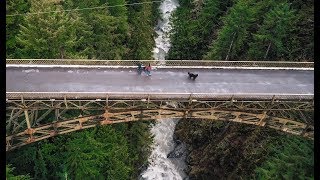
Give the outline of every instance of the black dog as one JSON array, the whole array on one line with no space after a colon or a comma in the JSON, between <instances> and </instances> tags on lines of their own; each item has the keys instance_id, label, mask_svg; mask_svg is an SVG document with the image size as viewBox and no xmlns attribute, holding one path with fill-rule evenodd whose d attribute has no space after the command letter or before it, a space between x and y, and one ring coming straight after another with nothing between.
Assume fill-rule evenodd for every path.
<instances>
[{"instance_id":1,"label":"black dog","mask_svg":"<svg viewBox=\"0 0 320 180\"><path fill-rule=\"evenodd\" d=\"M189 78L190 79L194 78L192 79L195 80L198 76L198 74L196 74L188 72Z\"/></svg>"}]
</instances>

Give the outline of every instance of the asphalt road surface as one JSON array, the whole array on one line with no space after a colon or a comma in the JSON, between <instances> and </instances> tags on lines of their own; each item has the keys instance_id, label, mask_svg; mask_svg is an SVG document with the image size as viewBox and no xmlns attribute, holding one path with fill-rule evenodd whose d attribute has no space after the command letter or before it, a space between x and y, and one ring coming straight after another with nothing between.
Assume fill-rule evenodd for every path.
<instances>
[{"instance_id":1,"label":"asphalt road surface","mask_svg":"<svg viewBox=\"0 0 320 180\"><path fill-rule=\"evenodd\" d=\"M146 76L146 74L138 75L135 69L114 69L74 68L49 68L45 67L41 68L11 67L6 67L6 91L9 92L135 92L176 93L228 93L232 94L237 93L296 94L314 94L314 71L292 70L244 70L212 69L160 69L152 71L152 76ZM187 73L189 71L200 74L196 80L189 80Z\"/></svg>"}]
</instances>

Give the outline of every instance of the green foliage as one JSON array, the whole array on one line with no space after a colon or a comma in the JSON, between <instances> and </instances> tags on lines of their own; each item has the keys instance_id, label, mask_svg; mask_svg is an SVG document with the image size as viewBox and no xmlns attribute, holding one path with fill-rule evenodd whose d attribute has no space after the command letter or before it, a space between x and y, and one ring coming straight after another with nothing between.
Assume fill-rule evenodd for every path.
<instances>
[{"instance_id":1,"label":"green foliage","mask_svg":"<svg viewBox=\"0 0 320 180\"><path fill-rule=\"evenodd\" d=\"M152 50L155 44L153 36L153 26L154 26L151 16L152 18L153 12L153 6L150 4L146 4L142 5L138 5L129 7L129 19L128 19L130 26L129 31L130 35L128 40L129 46L128 58L138 60L153 59L152 56ZM146 0L142 0L141 2L146 2ZM132 4L134 2L128 1Z\"/></svg>"},{"instance_id":2,"label":"green foliage","mask_svg":"<svg viewBox=\"0 0 320 180\"><path fill-rule=\"evenodd\" d=\"M7 32L7 58L64 58L74 59L78 58L101 59L151 59L153 46L154 46L153 33L154 22L157 15L155 10L157 6L151 4L132 6L129 13L127 6L115 6L117 5L129 3L124 0L115 0L107 1L103 0L83 1L72 0L58 1L35 1L33 0L26 2L22 0L11 0L7 2L7 14L23 13L29 11L32 13L41 12L51 12L42 14L28 14L20 16L7 17L7 22L6 26ZM87 8L107 5L114 6L109 8L78 11L68 11L64 12L62 10L82 8ZM61 11L63 12L52 12L50 11Z\"/></svg>"},{"instance_id":3,"label":"green foliage","mask_svg":"<svg viewBox=\"0 0 320 180\"><path fill-rule=\"evenodd\" d=\"M241 56L245 50L247 41L250 35L250 29L257 20L257 12L258 8L256 4L255 0L239 0L232 7L229 12L226 16L222 18L224 24L220 31L218 32L218 36L216 40L214 40L209 52L203 59L221 60L225 60L234 59L234 57Z\"/></svg>"},{"instance_id":4,"label":"green foliage","mask_svg":"<svg viewBox=\"0 0 320 180\"><path fill-rule=\"evenodd\" d=\"M39 14L29 14L12 18L7 17L8 21L7 26L7 48L7 57L16 58L81 58L104 59L124 59L128 58L139 59L151 59L154 44L153 35L153 28L157 14L156 5L147 4L128 7L124 6L120 7L90 10ZM148 147L151 141L147 123L138 123L129 126L122 124L111 126L106 126L56 137L23 147L15 151L8 153L7 162L17 167L17 173L24 174L28 173L35 179L135 179L139 176L140 167L146 163L148 155ZM42 12L110 5L127 4L125 0L118 0L106 1L102 0L84 1L73 0L57 1L38 1L32 0L27 2L20 0L10 0L7 4L7 13ZM64 117L69 118L78 117L82 112L78 110L68 110ZM46 120L48 122L54 121L54 112L51 112Z\"/></svg>"},{"instance_id":5,"label":"green foliage","mask_svg":"<svg viewBox=\"0 0 320 180\"><path fill-rule=\"evenodd\" d=\"M290 47L287 43L287 38L288 40L291 33L290 32L292 29L293 21L295 18L295 11L291 9L289 3L282 3L277 5L267 13L262 24L257 33L253 35L253 41L250 45L249 53L249 57L251 57L254 59L273 59L273 60L285 58L288 54Z\"/></svg>"},{"instance_id":6,"label":"green foliage","mask_svg":"<svg viewBox=\"0 0 320 180\"><path fill-rule=\"evenodd\" d=\"M23 151L19 151L21 150L19 149L16 150L12 153L7 154L6 158L8 163L6 164L11 164L15 167L17 167L16 172L19 174L25 174L29 173L31 175L29 176L34 176L34 168L36 160L36 155L37 149L35 146L31 145L27 146L26 146Z\"/></svg>"},{"instance_id":7,"label":"green foliage","mask_svg":"<svg viewBox=\"0 0 320 180\"><path fill-rule=\"evenodd\" d=\"M312 0L303 1L297 0L292 0L292 5L291 7L295 8L297 12L296 17L293 22L291 26L292 30L289 36L288 41L287 43L290 48L288 50L288 58L295 60L302 61L313 61L314 57L314 1Z\"/></svg>"},{"instance_id":8,"label":"green foliage","mask_svg":"<svg viewBox=\"0 0 320 180\"><path fill-rule=\"evenodd\" d=\"M126 51L125 52L125 47L120 44L116 44L119 35L116 33L118 21L116 18L110 16L100 15L96 15L96 14L91 17L93 19L91 19L93 26L94 31L93 33L95 34L93 40L94 38L93 46L95 50L95 54L97 54L92 58L103 59L122 59L122 57Z\"/></svg>"},{"instance_id":9,"label":"green foliage","mask_svg":"<svg viewBox=\"0 0 320 180\"><path fill-rule=\"evenodd\" d=\"M241 0L219 1L213 0L211 1L180 1L180 6L174 14L172 21L174 29L171 36L172 46L169 52L169 59L200 59L223 60L265 60L312 61L314 52L314 25L314 2L310 0L306 2L299 0L292 0L288 1L284 0Z\"/></svg>"},{"instance_id":10,"label":"green foliage","mask_svg":"<svg viewBox=\"0 0 320 180\"><path fill-rule=\"evenodd\" d=\"M98 178L100 174L99 170L100 170L102 164L103 158L106 153L103 149L104 145L94 139L91 133L86 131L81 133L76 133L71 141L68 141L65 146L64 158L66 156L65 163L66 167L68 171L68 173L72 179L80 179L84 178L87 179Z\"/></svg>"},{"instance_id":11,"label":"green foliage","mask_svg":"<svg viewBox=\"0 0 320 180\"><path fill-rule=\"evenodd\" d=\"M42 155L47 171L47 179L51 179L55 177L64 177L64 173L62 172L66 172L66 169L64 165L65 155L61 152L64 152L65 144L66 139L70 136L67 135L63 137L60 136L56 137L50 142L46 140L38 143L38 145Z\"/></svg>"},{"instance_id":12,"label":"green foliage","mask_svg":"<svg viewBox=\"0 0 320 180\"><path fill-rule=\"evenodd\" d=\"M126 124L121 124L99 127L52 138L48 140L41 141L31 146L26 146L12 152L8 152L7 163L12 164L18 169L17 173L21 174L25 174L29 173L34 179L55 179L59 177L61 179L111 179L137 179L141 166L146 163L148 155L148 147L152 141L148 129L148 123L140 123L133 123L130 127Z\"/></svg>"},{"instance_id":13,"label":"green foliage","mask_svg":"<svg viewBox=\"0 0 320 180\"><path fill-rule=\"evenodd\" d=\"M95 134L95 138L99 143L104 144L104 151L107 153L103 160L103 166L102 166L104 177L106 177L109 179L128 179L130 173L132 168L131 168L127 162L129 161L128 146L126 138L120 133L117 133L115 129L110 126L108 126L99 128Z\"/></svg>"},{"instance_id":14,"label":"green foliage","mask_svg":"<svg viewBox=\"0 0 320 180\"><path fill-rule=\"evenodd\" d=\"M168 59L231 59L238 60L255 59L312 61L314 52L314 2L310 0L305 1L297 0L263 0L251 0L247 1L241 0L235 0L221 1L217 0L203 1L190 1L182 0L172 19L174 28L171 37L172 46L168 55ZM119 6L110 8L67 12L13 16L6 17L6 58L78 58L101 59L152 59L152 50L154 46L153 28L158 16L158 3L130 6ZM6 4L6 14L17 14L29 12L47 11L94 7L106 5L114 5L141 2L146 0L113 0L109 1L103 0L84 1L70 0L60 1L8 0Z\"/></svg>"},{"instance_id":15,"label":"green foliage","mask_svg":"<svg viewBox=\"0 0 320 180\"><path fill-rule=\"evenodd\" d=\"M124 59L128 50L127 49L125 41L126 41L128 35L128 31L127 12L126 7L119 7L121 6L107 9L96 9L93 11L85 11L81 12L81 16L84 22L90 26L91 32L90 37L85 39L87 46L91 48L89 54L89 58L98 59ZM115 5L120 4L124 4L124 2L120 0L117 0L105 2L100 2L99 0L89 1L83 1L67 0L64 5L66 9L79 8L84 8L100 6Z\"/></svg>"},{"instance_id":16,"label":"green foliage","mask_svg":"<svg viewBox=\"0 0 320 180\"><path fill-rule=\"evenodd\" d=\"M108 0L107 2L109 6L114 6L116 7L113 7L109 8L109 10L112 16L118 17L122 17L127 18L127 13L128 15L127 8L124 6L116 6L118 5L126 4L126 1L124 0Z\"/></svg>"},{"instance_id":17,"label":"green foliage","mask_svg":"<svg viewBox=\"0 0 320 180\"><path fill-rule=\"evenodd\" d=\"M6 179L9 180L29 180L31 179L29 175L14 175L13 172L15 168L13 167L9 164L10 165L6 165Z\"/></svg>"},{"instance_id":18,"label":"green foliage","mask_svg":"<svg viewBox=\"0 0 320 180\"><path fill-rule=\"evenodd\" d=\"M180 1L181 5L177 8L176 12L174 12L172 20L173 28L171 34L172 48L169 50L168 59L201 59L203 55L208 51L208 47L214 34L214 30L219 26L219 18L227 8L231 2L229 1L210 0L205 2L203 1Z\"/></svg>"},{"instance_id":19,"label":"green foliage","mask_svg":"<svg viewBox=\"0 0 320 180\"><path fill-rule=\"evenodd\" d=\"M20 28L19 24L23 23L24 21L23 16L10 16L6 17L6 57L9 58L13 58L17 57L16 52L16 50L19 46L16 37L19 32ZM30 7L30 2L27 0L7 0L6 3L6 14L9 15L24 13L28 12Z\"/></svg>"},{"instance_id":20,"label":"green foliage","mask_svg":"<svg viewBox=\"0 0 320 180\"><path fill-rule=\"evenodd\" d=\"M37 164L36 162L34 167L35 175L35 179L40 179L44 180L47 179L47 173L46 164L43 158L42 152L40 151L38 151L37 154Z\"/></svg>"},{"instance_id":21,"label":"green foliage","mask_svg":"<svg viewBox=\"0 0 320 180\"><path fill-rule=\"evenodd\" d=\"M270 152L266 158L266 161L259 167L255 168L256 178L259 179L314 179L314 153L313 142L304 139L300 137L292 136L286 136L280 138L269 145Z\"/></svg>"},{"instance_id":22,"label":"green foliage","mask_svg":"<svg viewBox=\"0 0 320 180\"><path fill-rule=\"evenodd\" d=\"M20 25L21 30L17 37L17 41L21 44L22 47L19 52L22 58L65 58L74 54L79 55L82 53L79 49L75 54L75 49L80 41L81 35L79 38L77 35L77 26L81 20L79 16L76 12L71 13L63 12L57 12L59 13L43 14L27 14L25 17L25 25ZM62 5L57 5L53 6L51 2L31 0L31 5L30 12L33 13L40 11L56 11L63 10Z\"/></svg>"},{"instance_id":23,"label":"green foliage","mask_svg":"<svg viewBox=\"0 0 320 180\"><path fill-rule=\"evenodd\" d=\"M149 128L149 122L141 122L140 121L133 123L129 123L128 132L128 139L129 145L130 159L132 159L135 167L139 167L146 163L150 153L149 145L151 144L153 139L150 135ZM134 176L138 176L139 170L140 169L135 169L137 170L133 171Z\"/></svg>"},{"instance_id":24,"label":"green foliage","mask_svg":"<svg viewBox=\"0 0 320 180\"><path fill-rule=\"evenodd\" d=\"M189 170L188 174L190 179L313 179L314 175L314 154L313 141L304 138L296 135L286 134L270 128L253 126L247 124L217 121L199 120L182 120L177 124L175 132L177 138L187 144L188 150L188 166Z\"/></svg>"},{"instance_id":25,"label":"green foliage","mask_svg":"<svg viewBox=\"0 0 320 180\"><path fill-rule=\"evenodd\" d=\"M95 59L152 59L152 49L154 45L153 38L153 22L152 24L153 10L152 5L147 4L145 5L138 5L127 8L126 6L119 6L101 10L89 11L82 13L85 22L91 26L92 32L91 39L87 40L88 44L92 45L93 49L88 57ZM124 0L100 1L96 0L91 2L79 2L72 0L67 0L64 7L71 8L77 8L90 7L108 5L113 6L128 3Z\"/></svg>"}]
</instances>

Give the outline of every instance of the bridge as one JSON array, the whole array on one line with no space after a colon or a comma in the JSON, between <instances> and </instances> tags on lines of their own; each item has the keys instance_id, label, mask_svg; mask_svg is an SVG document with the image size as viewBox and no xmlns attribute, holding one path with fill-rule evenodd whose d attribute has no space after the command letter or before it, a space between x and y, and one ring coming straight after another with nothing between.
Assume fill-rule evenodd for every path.
<instances>
[{"instance_id":1,"label":"bridge","mask_svg":"<svg viewBox=\"0 0 320 180\"><path fill-rule=\"evenodd\" d=\"M101 125L132 121L177 118L201 119L231 121L267 127L313 139L314 85L313 63L309 62L221 61L180 61L168 60L161 62L150 60L140 60L145 64L150 62L153 66L152 76L138 75L135 68L137 61L123 60L75 60L43 59L7 59L6 76L6 150L8 151L27 144L38 141L57 135ZM187 71L197 72L199 76L195 81L188 78Z\"/></svg>"}]
</instances>

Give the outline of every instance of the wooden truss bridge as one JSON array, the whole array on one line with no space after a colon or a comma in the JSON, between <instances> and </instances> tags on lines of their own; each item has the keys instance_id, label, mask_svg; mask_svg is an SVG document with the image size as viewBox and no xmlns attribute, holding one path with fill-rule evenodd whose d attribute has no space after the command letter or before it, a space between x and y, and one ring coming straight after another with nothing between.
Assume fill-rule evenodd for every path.
<instances>
[{"instance_id":1,"label":"wooden truss bridge","mask_svg":"<svg viewBox=\"0 0 320 180\"><path fill-rule=\"evenodd\" d=\"M250 61L217 61L187 60L166 60L165 63L152 60L142 60L143 64L150 63L159 70L153 72L152 78L137 76L133 71L138 61L130 60L85 60L63 59L7 59L6 84L6 152L30 143L35 142L58 135L102 125L143 120L186 119L206 119L212 121L229 121L267 127L288 133L302 136L313 139L314 135L314 123L313 62ZM190 70L202 73L196 81L189 80L185 75ZM170 78L166 74L171 74L174 78ZM175 86L165 86L169 83Z\"/></svg>"},{"instance_id":2,"label":"wooden truss bridge","mask_svg":"<svg viewBox=\"0 0 320 180\"><path fill-rule=\"evenodd\" d=\"M6 150L8 151L27 144L38 141L58 135L102 125L143 120L185 119L201 119L225 121L229 121L267 127L293 134L302 136L313 139L314 133L313 121L314 105L313 99L308 98L300 99L296 97L291 98L280 96L273 96L269 99L248 99L238 96L221 97L214 100L206 99L204 95L200 96L189 94L188 99L186 94L172 97L183 97L181 98L163 98L157 94L145 95L140 94L138 98L117 98L117 96L107 95L103 99L100 95L99 99L68 99L66 95L62 98L55 99L44 97L36 99L31 99L17 98L7 99L6 106L7 111L6 140Z\"/></svg>"}]
</instances>

